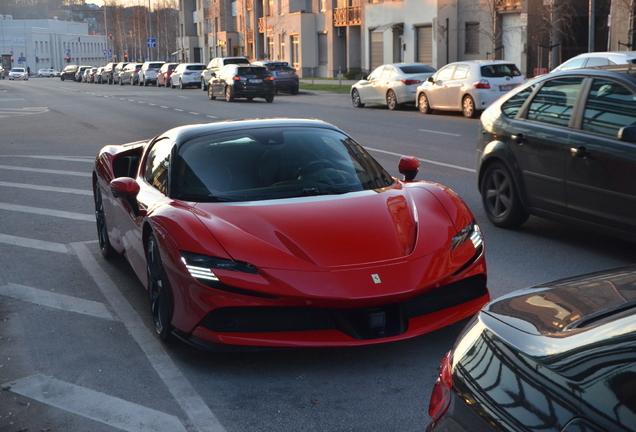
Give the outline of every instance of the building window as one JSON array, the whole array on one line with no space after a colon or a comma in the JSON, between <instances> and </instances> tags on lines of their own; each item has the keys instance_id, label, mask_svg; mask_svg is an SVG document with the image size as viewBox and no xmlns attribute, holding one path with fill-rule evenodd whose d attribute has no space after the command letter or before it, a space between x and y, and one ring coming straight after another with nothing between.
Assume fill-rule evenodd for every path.
<instances>
[{"instance_id":1,"label":"building window","mask_svg":"<svg viewBox=\"0 0 636 432\"><path fill-rule=\"evenodd\" d=\"M267 40L268 38L268 59L270 60L274 60L274 35L268 35Z\"/></svg>"},{"instance_id":2,"label":"building window","mask_svg":"<svg viewBox=\"0 0 636 432\"><path fill-rule=\"evenodd\" d=\"M285 35L283 34L279 34L279 54L278 56L279 60L285 60L286 56L285 49Z\"/></svg>"},{"instance_id":3,"label":"building window","mask_svg":"<svg viewBox=\"0 0 636 432\"><path fill-rule=\"evenodd\" d=\"M480 34L479 23L469 22L465 22L465 54L479 54L479 44Z\"/></svg>"},{"instance_id":4,"label":"building window","mask_svg":"<svg viewBox=\"0 0 636 432\"><path fill-rule=\"evenodd\" d=\"M320 10L321 12L325 12L327 10L326 5L327 5L327 1L325 0L320 0Z\"/></svg>"},{"instance_id":5,"label":"building window","mask_svg":"<svg viewBox=\"0 0 636 432\"><path fill-rule=\"evenodd\" d=\"M291 56L292 66L297 69L300 68L299 49L299 36L297 35L292 35L291 37L291 41L292 49Z\"/></svg>"}]
</instances>

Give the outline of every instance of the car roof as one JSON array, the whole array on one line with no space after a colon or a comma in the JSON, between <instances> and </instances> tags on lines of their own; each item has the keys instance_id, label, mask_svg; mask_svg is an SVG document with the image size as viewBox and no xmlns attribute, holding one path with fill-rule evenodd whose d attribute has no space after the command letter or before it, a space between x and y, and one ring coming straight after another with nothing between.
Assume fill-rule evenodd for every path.
<instances>
[{"instance_id":1,"label":"car roof","mask_svg":"<svg viewBox=\"0 0 636 432\"><path fill-rule=\"evenodd\" d=\"M175 137L175 141L179 144L195 137L206 135L212 133L216 133L256 128L283 127L301 127L324 128L334 130L340 130L333 125L322 120L310 119L282 118L269 118L265 119L231 120L221 122L180 126L164 133Z\"/></svg>"}]
</instances>

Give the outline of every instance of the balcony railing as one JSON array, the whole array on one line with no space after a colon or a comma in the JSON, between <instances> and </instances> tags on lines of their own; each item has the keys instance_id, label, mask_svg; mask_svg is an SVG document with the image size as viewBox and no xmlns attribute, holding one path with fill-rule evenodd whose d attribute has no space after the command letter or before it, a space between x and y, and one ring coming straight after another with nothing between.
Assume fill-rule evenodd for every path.
<instances>
[{"instance_id":1,"label":"balcony railing","mask_svg":"<svg viewBox=\"0 0 636 432\"><path fill-rule=\"evenodd\" d=\"M207 7L205 8L204 9L204 19L212 19L214 16L214 8L212 7Z\"/></svg>"},{"instance_id":2,"label":"balcony railing","mask_svg":"<svg viewBox=\"0 0 636 432\"><path fill-rule=\"evenodd\" d=\"M334 26L339 27L350 25L361 25L361 6L351 6L349 7L335 8L333 16L334 16Z\"/></svg>"},{"instance_id":3,"label":"balcony railing","mask_svg":"<svg viewBox=\"0 0 636 432\"><path fill-rule=\"evenodd\" d=\"M246 38L248 43L253 43L254 41L254 33L253 29L246 29Z\"/></svg>"},{"instance_id":4,"label":"balcony railing","mask_svg":"<svg viewBox=\"0 0 636 432\"><path fill-rule=\"evenodd\" d=\"M261 33L265 33L265 21L267 17L260 17L258 21L258 32ZM273 25L267 25L267 31L268 33L273 31ZM272 18L270 17L269 17L270 19Z\"/></svg>"},{"instance_id":5,"label":"balcony railing","mask_svg":"<svg viewBox=\"0 0 636 432\"><path fill-rule=\"evenodd\" d=\"M522 8L521 4L521 0L496 0L496 4L497 12L500 13L521 12Z\"/></svg>"}]
</instances>

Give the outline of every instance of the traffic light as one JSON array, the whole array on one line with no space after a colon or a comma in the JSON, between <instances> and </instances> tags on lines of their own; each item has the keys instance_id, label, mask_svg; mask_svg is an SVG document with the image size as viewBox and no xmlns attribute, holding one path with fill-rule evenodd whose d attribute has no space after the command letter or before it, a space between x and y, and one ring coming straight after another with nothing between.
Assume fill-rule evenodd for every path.
<instances>
[{"instance_id":1,"label":"traffic light","mask_svg":"<svg viewBox=\"0 0 636 432\"><path fill-rule=\"evenodd\" d=\"M66 56L66 62L69 63L70 63L71 59L71 58L70 56Z\"/></svg>"},{"instance_id":2,"label":"traffic light","mask_svg":"<svg viewBox=\"0 0 636 432\"><path fill-rule=\"evenodd\" d=\"M109 35L110 40L114 39L113 38L113 34L111 32Z\"/></svg>"},{"instance_id":3,"label":"traffic light","mask_svg":"<svg viewBox=\"0 0 636 432\"><path fill-rule=\"evenodd\" d=\"M124 60L127 61L128 59L128 54L124 54Z\"/></svg>"},{"instance_id":4,"label":"traffic light","mask_svg":"<svg viewBox=\"0 0 636 432\"><path fill-rule=\"evenodd\" d=\"M35 59L36 63L40 62L39 61L39 57L36 56Z\"/></svg>"}]
</instances>

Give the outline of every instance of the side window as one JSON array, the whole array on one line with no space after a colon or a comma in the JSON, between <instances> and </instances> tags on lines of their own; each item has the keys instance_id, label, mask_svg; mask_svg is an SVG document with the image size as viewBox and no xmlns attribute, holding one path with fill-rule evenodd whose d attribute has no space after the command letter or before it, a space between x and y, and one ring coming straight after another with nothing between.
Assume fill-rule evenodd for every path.
<instances>
[{"instance_id":1,"label":"side window","mask_svg":"<svg viewBox=\"0 0 636 432\"><path fill-rule=\"evenodd\" d=\"M395 71L393 67L388 65L386 66L385 66L381 76L383 78L389 78L395 74Z\"/></svg>"},{"instance_id":2,"label":"side window","mask_svg":"<svg viewBox=\"0 0 636 432\"><path fill-rule=\"evenodd\" d=\"M469 74L470 68L468 65L458 65L455 70L455 72L453 76L453 79L463 79L467 78Z\"/></svg>"},{"instance_id":3,"label":"side window","mask_svg":"<svg viewBox=\"0 0 636 432\"><path fill-rule=\"evenodd\" d=\"M381 75L384 68L384 66L380 66L374 70L368 77L368 79L369 81L374 80L380 78Z\"/></svg>"},{"instance_id":4,"label":"side window","mask_svg":"<svg viewBox=\"0 0 636 432\"><path fill-rule=\"evenodd\" d=\"M624 126L632 125L636 123L636 100L634 95L631 91L620 84L610 81L599 79L595 79L592 85L587 99L583 116L582 129L585 130L613 137L617 137L618 130Z\"/></svg>"},{"instance_id":5,"label":"side window","mask_svg":"<svg viewBox=\"0 0 636 432\"><path fill-rule=\"evenodd\" d=\"M435 81L445 81L451 79L452 76L455 69L455 65L454 65L443 68L439 71L438 72L435 77Z\"/></svg>"},{"instance_id":6,"label":"side window","mask_svg":"<svg viewBox=\"0 0 636 432\"><path fill-rule=\"evenodd\" d=\"M166 196L168 192L169 169L173 144L166 136L158 139L154 144L149 153L145 163L144 178L146 182L157 189Z\"/></svg>"},{"instance_id":7,"label":"side window","mask_svg":"<svg viewBox=\"0 0 636 432\"><path fill-rule=\"evenodd\" d=\"M567 127L571 117L573 106L581 86L582 78L561 78L552 80L546 82L535 96L530 104L527 115L527 119L560 126Z\"/></svg>"},{"instance_id":8,"label":"side window","mask_svg":"<svg viewBox=\"0 0 636 432\"><path fill-rule=\"evenodd\" d=\"M579 58L568 61L561 66L560 70L566 70L582 68L586 58Z\"/></svg>"},{"instance_id":9,"label":"side window","mask_svg":"<svg viewBox=\"0 0 636 432\"><path fill-rule=\"evenodd\" d=\"M510 118L514 118L517 114L526 100L532 93L534 90L535 86L529 86L516 94L502 104L502 111L506 116Z\"/></svg>"},{"instance_id":10,"label":"side window","mask_svg":"<svg viewBox=\"0 0 636 432\"><path fill-rule=\"evenodd\" d=\"M610 62L607 58L601 57L590 57L585 65L585 67L605 66L610 64Z\"/></svg>"}]
</instances>

